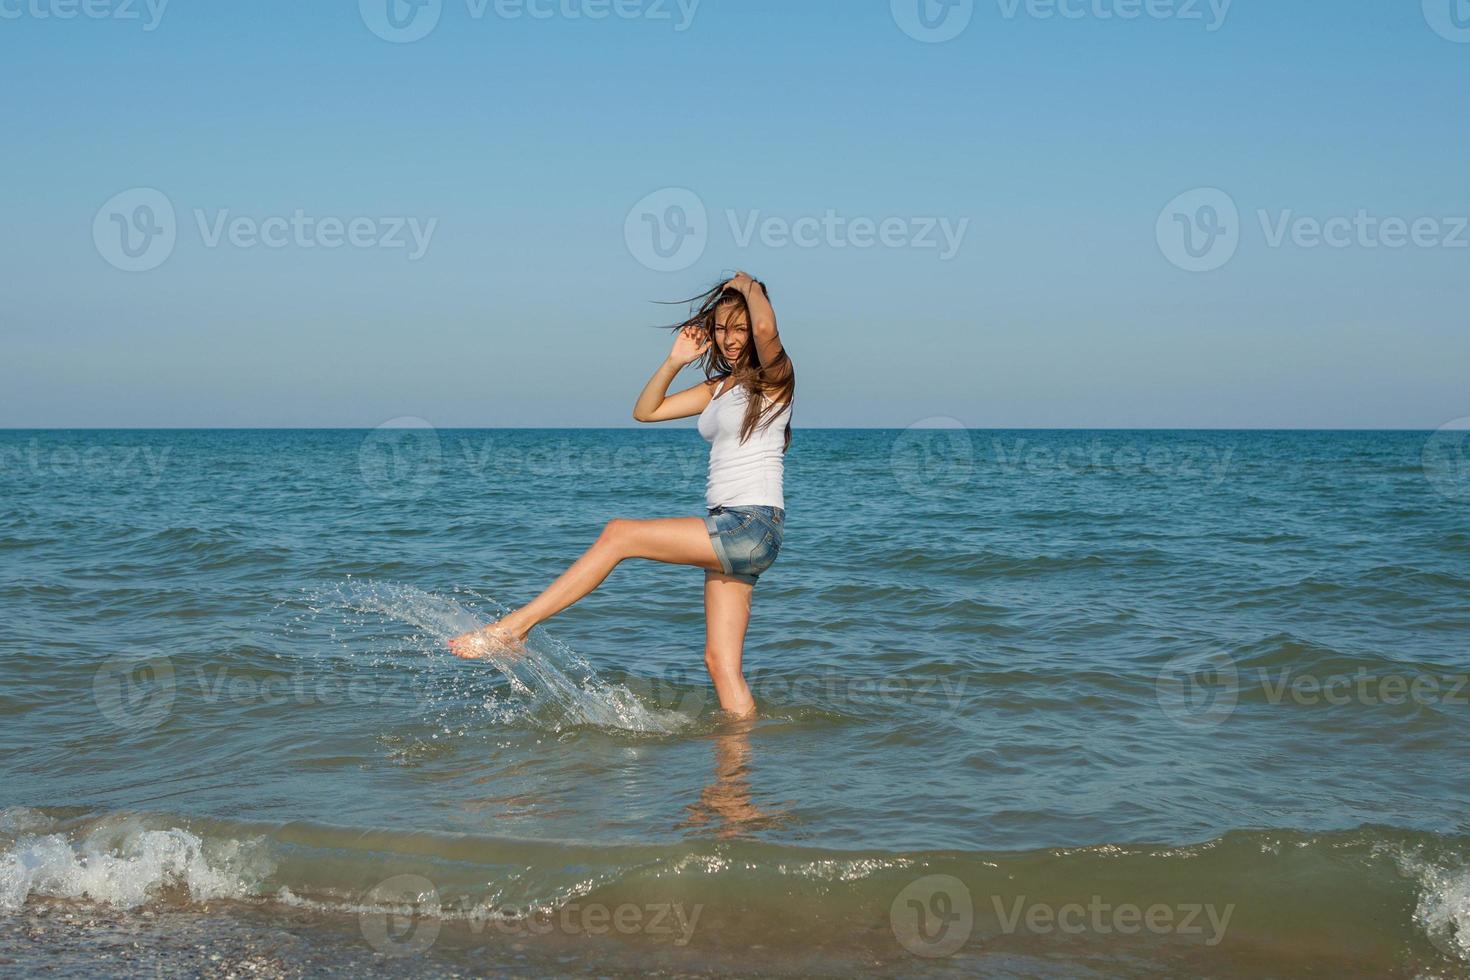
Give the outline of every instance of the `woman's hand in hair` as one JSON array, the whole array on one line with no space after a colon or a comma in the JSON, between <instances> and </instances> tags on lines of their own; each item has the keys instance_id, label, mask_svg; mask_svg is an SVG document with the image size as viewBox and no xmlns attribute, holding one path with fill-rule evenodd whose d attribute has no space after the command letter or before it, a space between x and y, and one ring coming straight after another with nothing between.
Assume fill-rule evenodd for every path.
<instances>
[{"instance_id":1,"label":"woman's hand in hair","mask_svg":"<svg viewBox=\"0 0 1470 980\"><path fill-rule=\"evenodd\" d=\"M697 326L689 325L679 331L669 357L669 361L681 367L687 366L706 352L712 342L707 332Z\"/></svg>"},{"instance_id":2,"label":"woman's hand in hair","mask_svg":"<svg viewBox=\"0 0 1470 980\"><path fill-rule=\"evenodd\" d=\"M777 368L784 349L778 336L775 312L770 302L764 284L740 270L736 276L725 284L725 288L738 290L745 299L750 313L752 336L758 351L761 365Z\"/></svg>"},{"instance_id":3,"label":"woman's hand in hair","mask_svg":"<svg viewBox=\"0 0 1470 980\"><path fill-rule=\"evenodd\" d=\"M723 288L736 290L748 299L751 293L752 288L758 285L757 280L744 271L738 271L736 276L725 283Z\"/></svg>"}]
</instances>

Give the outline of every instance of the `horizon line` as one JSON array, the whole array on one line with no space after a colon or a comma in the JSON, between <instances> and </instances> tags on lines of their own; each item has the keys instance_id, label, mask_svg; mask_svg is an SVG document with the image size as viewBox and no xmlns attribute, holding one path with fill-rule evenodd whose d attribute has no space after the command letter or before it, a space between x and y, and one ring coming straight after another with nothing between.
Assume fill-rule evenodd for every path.
<instances>
[{"instance_id":1,"label":"horizon line","mask_svg":"<svg viewBox=\"0 0 1470 980\"><path fill-rule=\"evenodd\" d=\"M0 427L0 433L45 432L314 432L326 431L359 432L429 429L440 431L625 431L651 430L651 424L616 426L485 426L463 425L419 426L329 426L311 425L287 426L57 426ZM1331 427L1280 426L1071 426L998 425L994 426L961 426L958 430L968 431L1111 432L1168 431L1185 432L1380 432L1433 433L1444 427L1426 428L1391 426L1353 426ZM954 426L793 426L793 431L958 431ZM694 426L678 426L679 430L697 431Z\"/></svg>"}]
</instances>

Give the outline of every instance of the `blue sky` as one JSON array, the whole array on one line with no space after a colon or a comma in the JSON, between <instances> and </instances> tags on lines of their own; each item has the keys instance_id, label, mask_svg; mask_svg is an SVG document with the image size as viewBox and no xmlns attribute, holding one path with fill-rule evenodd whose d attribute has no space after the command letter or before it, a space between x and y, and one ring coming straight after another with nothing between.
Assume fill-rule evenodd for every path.
<instances>
[{"instance_id":1,"label":"blue sky","mask_svg":"<svg viewBox=\"0 0 1470 980\"><path fill-rule=\"evenodd\" d=\"M215 2L114 0L0 0L0 77L6 98L0 426L370 426L408 415L442 426L628 426L635 396L668 349L668 335L648 328L677 311L650 301L691 295L721 274L742 267L769 282L800 385L799 425L901 427L937 417L976 427L1434 427L1469 414L1470 134L1464 97L1470 77L1470 4L1452 0L1234 0L985 0L927 11L951 40L925 40L907 0L440 0L438 9L397 8L417 40L387 40L386 0ZM661 258L647 235L687 227L684 250ZM1313 222L1333 227L1334 247L1313 234Z\"/></svg>"}]
</instances>

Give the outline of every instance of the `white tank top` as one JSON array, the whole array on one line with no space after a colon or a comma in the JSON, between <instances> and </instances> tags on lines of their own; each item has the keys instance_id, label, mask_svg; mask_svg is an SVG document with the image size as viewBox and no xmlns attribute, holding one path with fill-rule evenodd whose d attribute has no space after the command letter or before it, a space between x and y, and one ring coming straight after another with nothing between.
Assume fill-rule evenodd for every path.
<instances>
[{"instance_id":1,"label":"white tank top","mask_svg":"<svg viewBox=\"0 0 1470 980\"><path fill-rule=\"evenodd\" d=\"M700 436L711 443L706 498L708 507L747 505L763 505L784 508L783 475L785 427L791 416L791 405L784 406L766 427L759 426L742 445L739 439L750 392L743 386L738 385L711 399L697 421Z\"/></svg>"}]
</instances>

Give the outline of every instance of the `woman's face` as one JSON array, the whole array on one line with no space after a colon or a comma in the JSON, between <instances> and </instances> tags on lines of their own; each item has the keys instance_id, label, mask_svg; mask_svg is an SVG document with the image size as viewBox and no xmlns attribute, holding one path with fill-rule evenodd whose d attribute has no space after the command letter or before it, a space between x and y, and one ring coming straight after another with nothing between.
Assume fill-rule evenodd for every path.
<instances>
[{"instance_id":1,"label":"woman's face","mask_svg":"<svg viewBox=\"0 0 1470 980\"><path fill-rule=\"evenodd\" d=\"M715 316L714 343L720 350L728 362L735 365L750 340L749 327L745 312L732 304L718 309Z\"/></svg>"}]
</instances>

